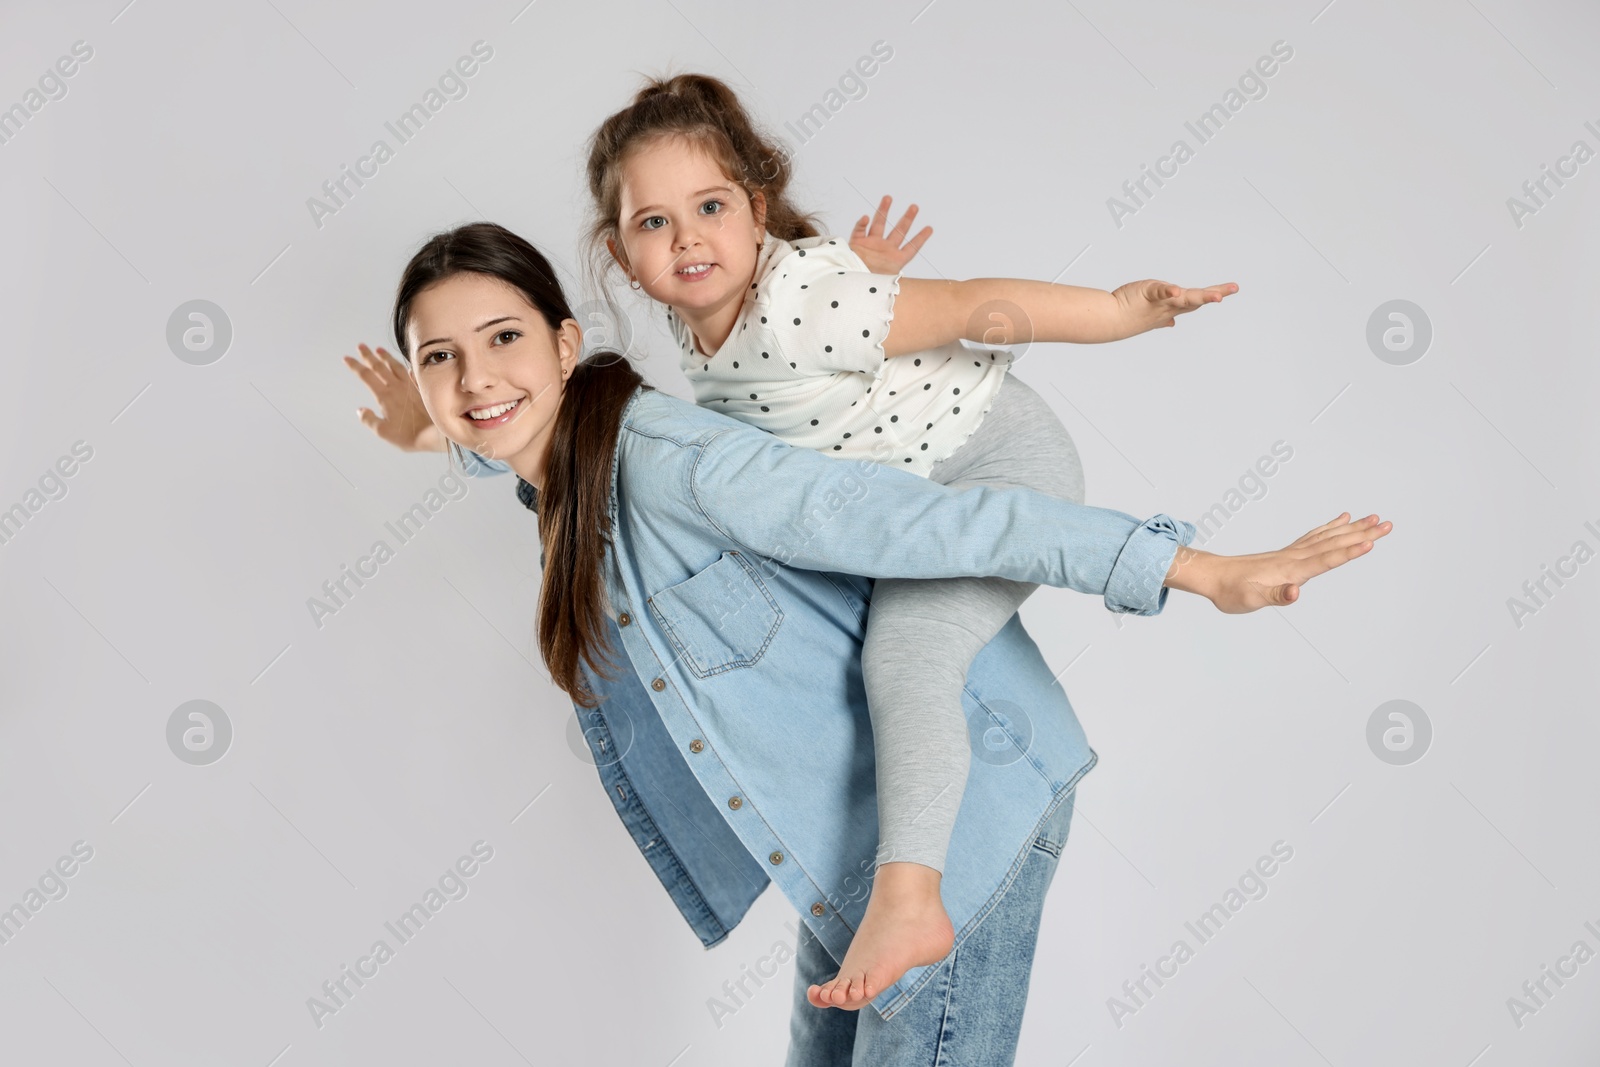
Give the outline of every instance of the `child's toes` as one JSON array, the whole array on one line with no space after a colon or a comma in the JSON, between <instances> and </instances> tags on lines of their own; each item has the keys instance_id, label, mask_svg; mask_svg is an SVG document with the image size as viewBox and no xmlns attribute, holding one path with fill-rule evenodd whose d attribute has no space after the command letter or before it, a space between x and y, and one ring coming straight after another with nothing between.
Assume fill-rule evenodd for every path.
<instances>
[{"instance_id":1,"label":"child's toes","mask_svg":"<svg viewBox=\"0 0 1600 1067\"><path fill-rule=\"evenodd\" d=\"M845 996L841 1003L851 1008L858 1007L870 998L867 992L867 986L864 974L856 974L851 976L845 984Z\"/></svg>"}]
</instances>

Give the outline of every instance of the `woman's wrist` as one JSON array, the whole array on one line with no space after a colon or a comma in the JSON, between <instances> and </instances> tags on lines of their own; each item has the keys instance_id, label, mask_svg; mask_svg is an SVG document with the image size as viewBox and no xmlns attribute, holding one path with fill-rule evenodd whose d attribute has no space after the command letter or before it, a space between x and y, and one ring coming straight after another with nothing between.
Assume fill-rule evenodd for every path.
<instances>
[{"instance_id":1,"label":"woman's wrist","mask_svg":"<svg viewBox=\"0 0 1600 1067\"><path fill-rule=\"evenodd\" d=\"M422 452L448 452L448 442L436 425L430 421L427 427L420 431L410 446L404 450Z\"/></svg>"},{"instance_id":2,"label":"woman's wrist","mask_svg":"<svg viewBox=\"0 0 1600 1067\"><path fill-rule=\"evenodd\" d=\"M1210 600L1217 584L1217 569L1224 558L1205 551L1179 545L1163 584L1166 587L1203 596Z\"/></svg>"}]
</instances>

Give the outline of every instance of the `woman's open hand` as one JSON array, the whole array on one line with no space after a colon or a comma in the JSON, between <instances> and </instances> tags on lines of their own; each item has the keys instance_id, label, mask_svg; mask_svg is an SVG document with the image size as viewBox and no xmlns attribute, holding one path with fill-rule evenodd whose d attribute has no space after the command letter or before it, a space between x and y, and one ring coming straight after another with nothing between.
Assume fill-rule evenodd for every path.
<instances>
[{"instance_id":1,"label":"woman's open hand","mask_svg":"<svg viewBox=\"0 0 1600 1067\"><path fill-rule=\"evenodd\" d=\"M1206 596L1224 613L1248 613L1267 606L1286 606L1298 600L1300 586L1310 579L1370 551L1375 541L1392 531L1392 523L1372 515L1360 520L1351 520L1347 512L1305 534L1280 551L1236 556L1223 556L1180 547L1164 584Z\"/></svg>"},{"instance_id":2,"label":"woman's open hand","mask_svg":"<svg viewBox=\"0 0 1600 1067\"><path fill-rule=\"evenodd\" d=\"M905 238L919 210L915 203L907 210L899 222L886 234L884 230L892 198L885 194L871 219L865 215L857 222L848 244L863 261L873 274L899 274L931 236L933 228L925 227L907 243Z\"/></svg>"},{"instance_id":3,"label":"woman's open hand","mask_svg":"<svg viewBox=\"0 0 1600 1067\"><path fill-rule=\"evenodd\" d=\"M375 352L363 343L357 347L362 357L359 361L346 355L344 361L370 389L383 412L381 416L366 408L358 408L358 418L382 439L404 451L445 451L445 439L431 420L422 402L419 391L406 366L380 346Z\"/></svg>"}]
</instances>

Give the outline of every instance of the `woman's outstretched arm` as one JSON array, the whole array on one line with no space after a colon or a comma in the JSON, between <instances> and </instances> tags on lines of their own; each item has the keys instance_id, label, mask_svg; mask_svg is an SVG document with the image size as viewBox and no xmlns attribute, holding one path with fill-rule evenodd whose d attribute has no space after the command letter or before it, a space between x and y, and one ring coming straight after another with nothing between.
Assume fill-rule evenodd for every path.
<instances>
[{"instance_id":1,"label":"woman's outstretched arm","mask_svg":"<svg viewBox=\"0 0 1600 1067\"><path fill-rule=\"evenodd\" d=\"M1163 609L1168 587L1205 595L1223 611L1240 612L1296 600L1300 584L1363 553L1391 527L1374 516L1352 522L1333 520L1278 551L1230 558L1187 548L1196 527L1162 514L1143 520L1116 510L1079 505L1027 489L984 486L956 489L875 462L837 459L792 446L757 428L741 425L717 432L699 446L688 487L700 517L737 545L786 565L878 577L921 578L994 575L1101 595L1111 611L1153 616Z\"/></svg>"}]
</instances>

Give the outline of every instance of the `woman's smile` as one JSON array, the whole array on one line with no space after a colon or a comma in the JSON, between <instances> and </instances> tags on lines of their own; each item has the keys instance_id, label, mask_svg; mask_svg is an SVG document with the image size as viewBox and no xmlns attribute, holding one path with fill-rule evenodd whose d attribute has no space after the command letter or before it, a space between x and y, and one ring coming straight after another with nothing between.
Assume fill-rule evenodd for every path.
<instances>
[{"instance_id":1,"label":"woman's smile","mask_svg":"<svg viewBox=\"0 0 1600 1067\"><path fill-rule=\"evenodd\" d=\"M510 421L515 414L520 411L525 397L519 397L514 400L488 405L482 405L469 409L465 414L476 429L485 429L500 426Z\"/></svg>"}]
</instances>

